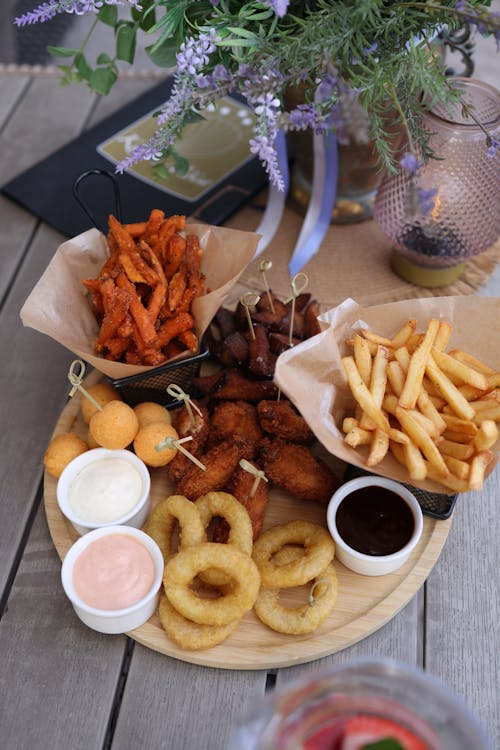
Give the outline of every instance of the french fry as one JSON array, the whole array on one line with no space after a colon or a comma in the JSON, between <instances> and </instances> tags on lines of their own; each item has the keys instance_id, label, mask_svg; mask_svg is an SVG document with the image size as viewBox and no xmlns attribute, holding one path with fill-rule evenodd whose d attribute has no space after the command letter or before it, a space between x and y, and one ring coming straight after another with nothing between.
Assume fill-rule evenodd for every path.
<instances>
[{"instance_id":1,"label":"french fry","mask_svg":"<svg viewBox=\"0 0 500 750\"><path fill-rule=\"evenodd\" d=\"M384 431L388 433L390 428L388 421L380 408L375 402L371 393L363 382L353 357L343 357L342 361L347 379L353 395L365 413Z\"/></svg>"},{"instance_id":2,"label":"french fry","mask_svg":"<svg viewBox=\"0 0 500 750\"><path fill-rule=\"evenodd\" d=\"M436 471L444 476L448 475L449 471L437 447L430 436L414 417L401 407L396 410L396 416L406 434L408 434L412 441L418 446L425 457L436 469Z\"/></svg>"},{"instance_id":3,"label":"french fry","mask_svg":"<svg viewBox=\"0 0 500 750\"><path fill-rule=\"evenodd\" d=\"M478 428L472 421L461 419L455 415L443 414L442 416L448 430L453 431L472 438L477 434Z\"/></svg>"},{"instance_id":4,"label":"french fry","mask_svg":"<svg viewBox=\"0 0 500 750\"><path fill-rule=\"evenodd\" d=\"M423 415L425 416L433 422L439 435L446 429L446 423L435 404L427 392L424 386L422 384L417 401L417 405Z\"/></svg>"},{"instance_id":5,"label":"french fry","mask_svg":"<svg viewBox=\"0 0 500 750\"><path fill-rule=\"evenodd\" d=\"M489 449L494 445L498 438L499 432L497 425L493 420L486 420L480 423L477 433L473 441L473 445L476 451L481 452Z\"/></svg>"},{"instance_id":6,"label":"french fry","mask_svg":"<svg viewBox=\"0 0 500 750\"><path fill-rule=\"evenodd\" d=\"M426 363L426 370L427 374L433 383L437 386L441 393L457 415L465 419L472 420L475 414L473 409L465 398L447 376L439 369L431 354Z\"/></svg>"},{"instance_id":7,"label":"french fry","mask_svg":"<svg viewBox=\"0 0 500 750\"><path fill-rule=\"evenodd\" d=\"M468 462L449 456L445 455L443 457L446 464L450 472L458 478L463 481L467 481L469 476L470 470L470 466Z\"/></svg>"},{"instance_id":8,"label":"french fry","mask_svg":"<svg viewBox=\"0 0 500 750\"><path fill-rule=\"evenodd\" d=\"M367 329L362 329L362 334L365 339L366 340L378 346L381 345L387 347L391 347L391 339L387 338Z\"/></svg>"},{"instance_id":9,"label":"french fry","mask_svg":"<svg viewBox=\"0 0 500 750\"><path fill-rule=\"evenodd\" d=\"M431 319L429 323L423 340L411 356L404 387L398 402L402 408L414 408L416 404L418 396L432 348L439 326L439 321L436 319Z\"/></svg>"},{"instance_id":10,"label":"french fry","mask_svg":"<svg viewBox=\"0 0 500 750\"><path fill-rule=\"evenodd\" d=\"M496 422L500 422L500 404L498 404L486 409L481 409L478 413L474 413L473 420L472 420L476 425L480 425L482 421L487 420L491 420Z\"/></svg>"},{"instance_id":11,"label":"french fry","mask_svg":"<svg viewBox=\"0 0 500 750\"><path fill-rule=\"evenodd\" d=\"M396 349L404 346L415 331L416 325L416 319L410 319L404 324L390 341L390 348Z\"/></svg>"},{"instance_id":12,"label":"french fry","mask_svg":"<svg viewBox=\"0 0 500 750\"><path fill-rule=\"evenodd\" d=\"M356 333L353 340L354 358L361 376L366 386L369 387L372 367L372 355L368 341Z\"/></svg>"},{"instance_id":13,"label":"french fry","mask_svg":"<svg viewBox=\"0 0 500 750\"><path fill-rule=\"evenodd\" d=\"M474 447L470 444L465 444L459 443L445 439L443 439L440 443L439 447L440 451L443 456L450 456L465 461L471 458L474 453Z\"/></svg>"},{"instance_id":14,"label":"french fry","mask_svg":"<svg viewBox=\"0 0 500 750\"><path fill-rule=\"evenodd\" d=\"M490 450L485 450L475 455L471 460L469 478L468 482L470 490L478 491L482 488L485 476L485 470L494 457Z\"/></svg>"},{"instance_id":15,"label":"french fry","mask_svg":"<svg viewBox=\"0 0 500 750\"><path fill-rule=\"evenodd\" d=\"M393 442L404 445L408 444L410 442L409 438L405 433L400 430L396 428L391 427L389 433L389 437Z\"/></svg>"},{"instance_id":16,"label":"french fry","mask_svg":"<svg viewBox=\"0 0 500 750\"><path fill-rule=\"evenodd\" d=\"M442 434L442 439L458 443L468 444L472 441L472 437L470 435L464 434L458 431L448 430L447 428Z\"/></svg>"},{"instance_id":17,"label":"french fry","mask_svg":"<svg viewBox=\"0 0 500 750\"><path fill-rule=\"evenodd\" d=\"M410 478L415 481L418 480L424 480L427 475L427 467L422 455L417 445L410 440L408 444L403 446L403 454Z\"/></svg>"},{"instance_id":18,"label":"french fry","mask_svg":"<svg viewBox=\"0 0 500 750\"><path fill-rule=\"evenodd\" d=\"M470 490L468 481L463 480L451 473L444 477L440 475L436 468L430 463L426 461L427 477L443 485L449 489L454 493L466 492Z\"/></svg>"},{"instance_id":19,"label":"french fry","mask_svg":"<svg viewBox=\"0 0 500 750\"><path fill-rule=\"evenodd\" d=\"M438 430L434 422L416 409L406 410L421 426L434 441L437 437L438 439L439 434Z\"/></svg>"},{"instance_id":20,"label":"french fry","mask_svg":"<svg viewBox=\"0 0 500 750\"><path fill-rule=\"evenodd\" d=\"M369 454L365 463L368 468L376 465L384 458L388 451L389 447L389 434L378 428L373 431Z\"/></svg>"},{"instance_id":21,"label":"french fry","mask_svg":"<svg viewBox=\"0 0 500 750\"><path fill-rule=\"evenodd\" d=\"M383 346L378 346L372 365L369 389L376 407L381 407L386 387L387 379L387 363L389 355L388 349ZM360 421L360 427L364 429L374 429L376 425L369 415L365 413Z\"/></svg>"},{"instance_id":22,"label":"french fry","mask_svg":"<svg viewBox=\"0 0 500 750\"><path fill-rule=\"evenodd\" d=\"M486 375L490 375L496 372L490 367L476 358L460 349L454 349L448 352L450 356L458 361L466 364L470 367L474 369L478 372Z\"/></svg>"},{"instance_id":23,"label":"french fry","mask_svg":"<svg viewBox=\"0 0 500 750\"><path fill-rule=\"evenodd\" d=\"M373 431L364 430L358 427L353 427L346 433L344 438L344 442L354 448L363 445L369 445L372 439Z\"/></svg>"},{"instance_id":24,"label":"french fry","mask_svg":"<svg viewBox=\"0 0 500 750\"><path fill-rule=\"evenodd\" d=\"M342 430L344 433L348 433L349 431L358 427L359 427L359 422L356 418L350 417L346 417L343 421L342 426Z\"/></svg>"},{"instance_id":25,"label":"french fry","mask_svg":"<svg viewBox=\"0 0 500 750\"><path fill-rule=\"evenodd\" d=\"M402 391L404 385L405 375L401 367L401 366L397 360L393 360L387 363L387 377L390 384L395 395L399 397Z\"/></svg>"},{"instance_id":26,"label":"french fry","mask_svg":"<svg viewBox=\"0 0 500 750\"><path fill-rule=\"evenodd\" d=\"M432 354L434 360L441 370L447 374L450 378L453 376L458 380L459 384L463 383L468 384L480 390L486 390L488 386L487 376L473 369L466 364L433 347Z\"/></svg>"},{"instance_id":27,"label":"french fry","mask_svg":"<svg viewBox=\"0 0 500 750\"><path fill-rule=\"evenodd\" d=\"M439 327L434 343L434 347L439 351L443 351L446 349L452 330L451 324L446 321L441 321Z\"/></svg>"}]
</instances>

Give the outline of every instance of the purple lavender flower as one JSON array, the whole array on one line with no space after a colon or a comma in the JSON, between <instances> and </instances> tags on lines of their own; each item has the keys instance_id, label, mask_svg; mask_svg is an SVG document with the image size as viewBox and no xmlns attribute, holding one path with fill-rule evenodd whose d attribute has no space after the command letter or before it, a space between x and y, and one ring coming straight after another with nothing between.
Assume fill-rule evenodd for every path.
<instances>
[{"instance_id":1,"label":"purple lavender flower","mask_svg":"<svg viewBox=\"0 0 500 750\"><path fill-rule=\"evenodd\" d=\"M289 0L264 0L264 3L273 9L277 16L281 18L286 14L289 4Z\"/></svg>"},{"instance_id":2,"label":"purple lavender flower","mask_svg":"<svg viewBox=\"0 0 500 750\"><path fill-rule=\"evenodd\" d=\"M487 153L490 158L492 158L495 156L497 152L500 148L500 142L492 137L488 135L487 143L488 149Z\"/></svg>"},{"instance_id":3,"label":"purple lavender flower","mask_svg":"<svg viewBox=\"0 0 500 750\"><path fill-rule=\"evenodd\" d=\"M401 168L407 171L411 174L415 174L421 166L421 164L415 156L410 152L406 152L400 160L399 165L400 163Z\"/></svg>"},{"instance_id":4,"label":"purple lavender flower","mask_svg":"<svg viewBox=\"0 0 500 750\"><path fill-rule=\"evenodd\" d=\"M63 13L82 15L89 12L98 13L104 4L111 5L122 5L124 0L52 0L52 1L41 4L34 9L14 19L14 24L19 27L36 23L41 23L49 21L58 14ZM129 4L135 7L139 7L140 0L126 0Z\"/></svg>"},{"instance_id":5,"label":"purple lavender flower","mask_svg":"<svg viewBox=\"0 0 500 750\"><path fill-rule=\"evenodd\" d=\"M434 209L436 198L438 192L438 188L423 189L425 188L417 188L417 197L419 204L421 213L426 216Z\"/></svg>"},{"instance_id":6,"label":"purple lavender flower","mask_svg":"<svg viewBox=\"0 0 500 750\"><path fill-rule=\"evenodd\" d=\"M190 37L182 44L176 57L177 61L177 70L179 74L185 71L191 75L195 75L197 71L209 62L209 56L216 49L215 45L219 38L214 28L211 28L209 34L201 34L197 37Z\"/></svg>"},{"instance_id":7,"label":"purple lavender flower","mask_svg":"<svg viewBox=\"0 0 500 750\"><path fill-rule=\"evenodd\" d=\"M277 154L274 143L270 141L269 137L265 135L258 135L249 141L250 149L252 153L257 154L260 160L263 164L269 176L270 181L281 191L285 189L283 178L279 169Z\"/></svg>"}]
</instances>

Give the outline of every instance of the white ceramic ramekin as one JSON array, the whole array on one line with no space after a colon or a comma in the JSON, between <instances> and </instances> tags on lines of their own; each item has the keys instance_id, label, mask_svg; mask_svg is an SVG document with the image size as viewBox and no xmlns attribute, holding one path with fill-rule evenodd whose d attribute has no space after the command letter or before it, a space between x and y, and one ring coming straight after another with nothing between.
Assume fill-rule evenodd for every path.
<instances>
[{"instance_id":1,"label":"white ceramic ramekin","mask_svg":"<svg viewBox=\"0 0 500 750\"><path fill-rule=\"evenodd\" d=\"M59 507L64 516L69 520L77 532L82 535L96 528L103 528L111 526L124 525L141 528L144 524L149 513L151 504L150 493L151 481L149 472L144 462L129 450L111 450L103 448L97 448L85 452L74 459L66 466L58 480L56 493ZM74 512L69 501L69 489L72 482L80 471L92 463L105 458L114 458L128 461L139 472L142 482L142 491L136 503L129 512L106 523L97 522L93 523L88 520L80 518Z\"/></svg>"},{"instance_id":2,"label":"white ceramic ramekin","mask_svg":"<svg viewBox=\"0 0 500 750\"><path fill-rule=\"evenodd\" d=\"M336 546L335 556L344 565L355 572L369 576L378 576L393 572L403 565L407 560L420 539L423 529L423 520L422 511L418 502L412 493L402 485L392 480L382 477L373 475L353 479L345 483L335 492L330 501L327 510L327 524ZM350 494L361 487L384 487L400 496L408 505L413 515L414 521L414 531L407 544L398 551L388 555L373 556L361 553L349 546L340 535L336 523L336 515L339 504Z\"/></svg>"},{"instance_id":3,"label":"white ceramic ramekin","mask_svg":"<svg viewBox=\"0 0 500 750\"><path fill-rule=\"evenodd\" d=\"M160 549L153 539L140 530L129 526L110 526L96 529L79 538L68 551L63 561L61 575L63 588L77 615L84 624L99 632L109 634L118 634L131 631L145 623L155 611L158 605L164 570L164 560ZM123 609L115 610L107 610L97 609L87 604L76 594L73 584L73 571L76 560L86 547L94 541L111 534L127 534L144 545L149 552L154 562L155 574L154 581L149 592L135 604Z\"/></svg>"}]
</instances>

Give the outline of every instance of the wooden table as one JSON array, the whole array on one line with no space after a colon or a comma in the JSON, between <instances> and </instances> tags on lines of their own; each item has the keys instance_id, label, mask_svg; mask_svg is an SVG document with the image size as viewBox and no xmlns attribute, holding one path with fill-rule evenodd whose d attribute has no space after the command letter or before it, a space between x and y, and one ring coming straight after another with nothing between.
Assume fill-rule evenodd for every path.
<instances>
[{"instance_id":1,"label":"wooden table","mask_svg":"<svg viewBox=\"0 0 500 750\"><path fill-rule=\"evenodd\" d=\"M72 355L47 337L22 327L18 311L64 237L0 194L0 290L1 412L0 457L0 733L2 748L63 750L83 748L223 750L235 719L273 684L283 685L303 671L365 655L389 656L422 667L439 677L464 698L498 746L500 739L500 653L498 553L498 498L500 494L500 472L496 468L481 494L462 496L456 506L451 530L442 554L424 586L389 623L354 646L312 663L278 670L232 671L197 666L150 650L123 636L103 636L80 625L59 583L61 563L50 539L42 499L43 454L68 395L67 371ZM99 100L83 87L61 89L55 76L3 72L0 78L0 180L2 184L144 90L149 81L124 79L105 100ZM500 293L498 273L481 292L493 295Z\"/></svg>"}]
</instances>

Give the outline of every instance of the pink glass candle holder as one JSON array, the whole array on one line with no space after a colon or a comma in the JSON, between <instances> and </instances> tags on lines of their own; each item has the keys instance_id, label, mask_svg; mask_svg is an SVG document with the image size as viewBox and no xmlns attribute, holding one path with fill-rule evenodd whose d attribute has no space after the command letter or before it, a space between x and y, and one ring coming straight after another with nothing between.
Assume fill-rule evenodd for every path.
<instances>
[{"instance_id":1,"label":"pink glass candle holder","mask_svg":"<svg viewBox=\"0 0 500 750\"><path fill-rule=\"evenodd\" d=\"M422 126L430 133L429 145L437 158L431 159L413 175L401 169L397 174L386 177L378 189L374 210L374 219L394 243L392 264L395 271L408 280L424 286L439 286L449 284L460 276L466 260L488 249L500 235L500 152L493 147L488 148L486 131L494 143L500 139L500 92L488 84L468 78L449 79L453 86L459 88L462 100L471 107L474 119L463 112L462 103L458 101L449 108L437 103L427 114ZM429 195L429 191L436 191L428 211L423 211L419 196Z\"/></svg>"}]
</instances>

